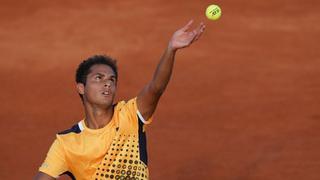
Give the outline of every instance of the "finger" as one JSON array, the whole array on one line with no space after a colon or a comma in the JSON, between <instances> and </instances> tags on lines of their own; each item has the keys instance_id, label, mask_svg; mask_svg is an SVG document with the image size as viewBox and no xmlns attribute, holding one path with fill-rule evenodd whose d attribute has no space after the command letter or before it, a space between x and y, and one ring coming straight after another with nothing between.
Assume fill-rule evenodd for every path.
<instances>
[{"instance_id":1,"label":"finger","mask_svg":"<svg viewBox=\"0 0 320 180\"><path fill-rule=\"evenodd\" d=\"M190 37L191 35L192 41L194 41L196 37L200 34L202 30L202 26L204 25L200 24L199 25L199 26L193 30L189 32Z\"/></svg>"},{"instance_id":2,"label":"finger","mask_svg":"<svg viewBox=\"0 0 320 180\"><path fill-rule=\"evenodd\" d=\"M202 21L195 30L197 34L202 31L203 31L204 25L204 24Z\"/></svg>"},{"instance_id":3,"label":"finger","mask_svg":"<svg viewBox=\"0 0 320 180\"><path fill-rule=\"evenodd\" d=\"M196 35L194 39L192 40L194 41L198 40L203 33L205 29L205 25L202 23L201 23L198 30Z\"/></svg>"},{"instance_id":4,"label":"finger","mask_svg":"<svg viewBox=\"0 0 320 180\"><path fill-rule=\"evenodd\" d=\"M196 29L199 30L200 30L203 25L203 22L201 22Z\"/></svg>"},{"instance_id":5,"label":"finger","mask_svg":"<svg viewBox=\"0 0 320 180\"><path fill-rule=\"evenodd\" d=\"M203 27L198 33L194 39L194 41L198 40L201 36L203 33L205 29L205 27Z\"/></svg>"},{"instance_id":6,"label":"finger","mask_svg":"<svg viewBox=\"0 0 320 180\"><path fill-rule=\"evenodd\" d=\"M199 32L203 31L205 27L204 23L202 22L201 22L198 27L197 30Z\"/></svg>"},{"instance_id":7,"label":"finger","mask_svg":"<svg viewBox=\"0 0 320 180\"><path fill-rule=\"evenodd\" d=\"M183 31L188 31L186 30L190 29L191 26L193 22L193 20L190 20L185 26L180 29Z\"/></svg>"},{"instance_id":8,"label":"finger","mask_svg":"<svg viewBox=\"0 0 320 180\"><path fill-rule=\"evenodd\" d=\"M191 45L197 36L197 32L198 31L194 30L190 32L189 33L190 39L190 43Z\"/></svg>"},{"instance_id":9,"label":"finger","mask_svg":"<svg viewBox=\"0 0 320 180\"><path fill-rule=\"evenodd\" d=\"M193 42L198 40L202 34L202 32L201 32L197 34L193 40Z\"/></svg>"}]
</instances>

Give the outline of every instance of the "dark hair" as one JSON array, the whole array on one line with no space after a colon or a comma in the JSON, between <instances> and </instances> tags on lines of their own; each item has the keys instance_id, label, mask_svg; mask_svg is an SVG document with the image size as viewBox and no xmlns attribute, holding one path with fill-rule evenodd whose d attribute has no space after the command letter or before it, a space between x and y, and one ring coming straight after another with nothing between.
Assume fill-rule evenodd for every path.
<instances>
[{"instance_id":1,"label":"dark hair","mask_svg":"<svg viewBox=\"0 0 320 180\"><path fill-rule=\"evenodd\" d=\"M108 56L104 55L95 55L91 57L90 57L82 62L83 63L80 63L76 71L76 83L81 83L85 85L86 85L86 82L87 76L90 72L90 68L94 65L99 64L103 64L109 66L114 71L116 80L118 79L118 71L117 67L116 60ZM83 98L84 97L80 94L79 94L82 100Z\"/></svg>"},{"instance_id":2,"label":"dark hair","mask_svg":"<svg viewBox=\"0 0 320 180\"><path fill-rule=\"evenodd\" d=\"M83 63L80 63L76 71L76 83L81 83L85 85L86 85L86 82L87 76L90 72L90 68L94 65L99 64L103 64L109 66L114 71L116 78L117 81L118 77L118 71L117 67L116 60L108 56L104 55L95 55L91 57L90 57L82 62Z\"/></svg>"}]
</instances>

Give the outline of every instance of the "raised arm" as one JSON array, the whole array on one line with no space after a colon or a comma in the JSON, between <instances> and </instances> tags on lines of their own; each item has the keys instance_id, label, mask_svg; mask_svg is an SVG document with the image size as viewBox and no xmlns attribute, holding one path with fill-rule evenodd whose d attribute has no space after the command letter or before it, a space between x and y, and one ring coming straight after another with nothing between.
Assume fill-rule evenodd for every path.
<instances>
[{"instance_id":1,"label":"raised arm","mask_svg":"<svg viewBox=\"0 0 320 180\"><path fill-rule=\"evenodd\" d=\"M152 79L142 90L138 95L137 99L137 103L138 109L141 114L146 121L151 117L155 110L158 102L166 87L170 79L172 73L175 57L177 50L190 46L194 42L199 39L200 35L204 32L205 26L202 22L196 29L191 29L191 24L192 26L193 21L191 20L183 27L175 32L170 40L166 49L162 56L154 74Z\"/></svg>"}]
</instances>

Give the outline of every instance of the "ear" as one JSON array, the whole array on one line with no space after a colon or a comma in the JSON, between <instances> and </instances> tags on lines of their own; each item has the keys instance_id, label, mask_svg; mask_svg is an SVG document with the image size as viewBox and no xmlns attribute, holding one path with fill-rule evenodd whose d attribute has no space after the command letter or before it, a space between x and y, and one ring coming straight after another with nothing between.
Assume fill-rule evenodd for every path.
<instances>
[{"instance_id":1,"label":"ear","mask_svg":"<svg viewBox=\"0 0 320 180\"><path fill-rule=\"evenodd\" d=\"M84 84L80 83L76 83L78 84L75 86L77 86L77 90L79 94L83 95L84 93Z\"/></svg>"}]
</instances>

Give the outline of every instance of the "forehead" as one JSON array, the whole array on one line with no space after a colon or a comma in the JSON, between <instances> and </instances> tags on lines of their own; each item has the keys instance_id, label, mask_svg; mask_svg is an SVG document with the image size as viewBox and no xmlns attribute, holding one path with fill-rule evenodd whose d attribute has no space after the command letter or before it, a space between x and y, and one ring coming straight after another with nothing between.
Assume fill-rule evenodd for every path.
<instances>
[{"instance_id":1,"label":"forehead","mask_svg":"<svg viewBox=\"0 0 320 180\"><path fill-rule=\"evenodd\" d=\"M97 73L109 75L114 75L115 77L115 74L111 67L107 65L103 64L96 64L91 67L89 73L90 71L89 75L92 74L97 74Z\"/></svg>"}]
</instances>

